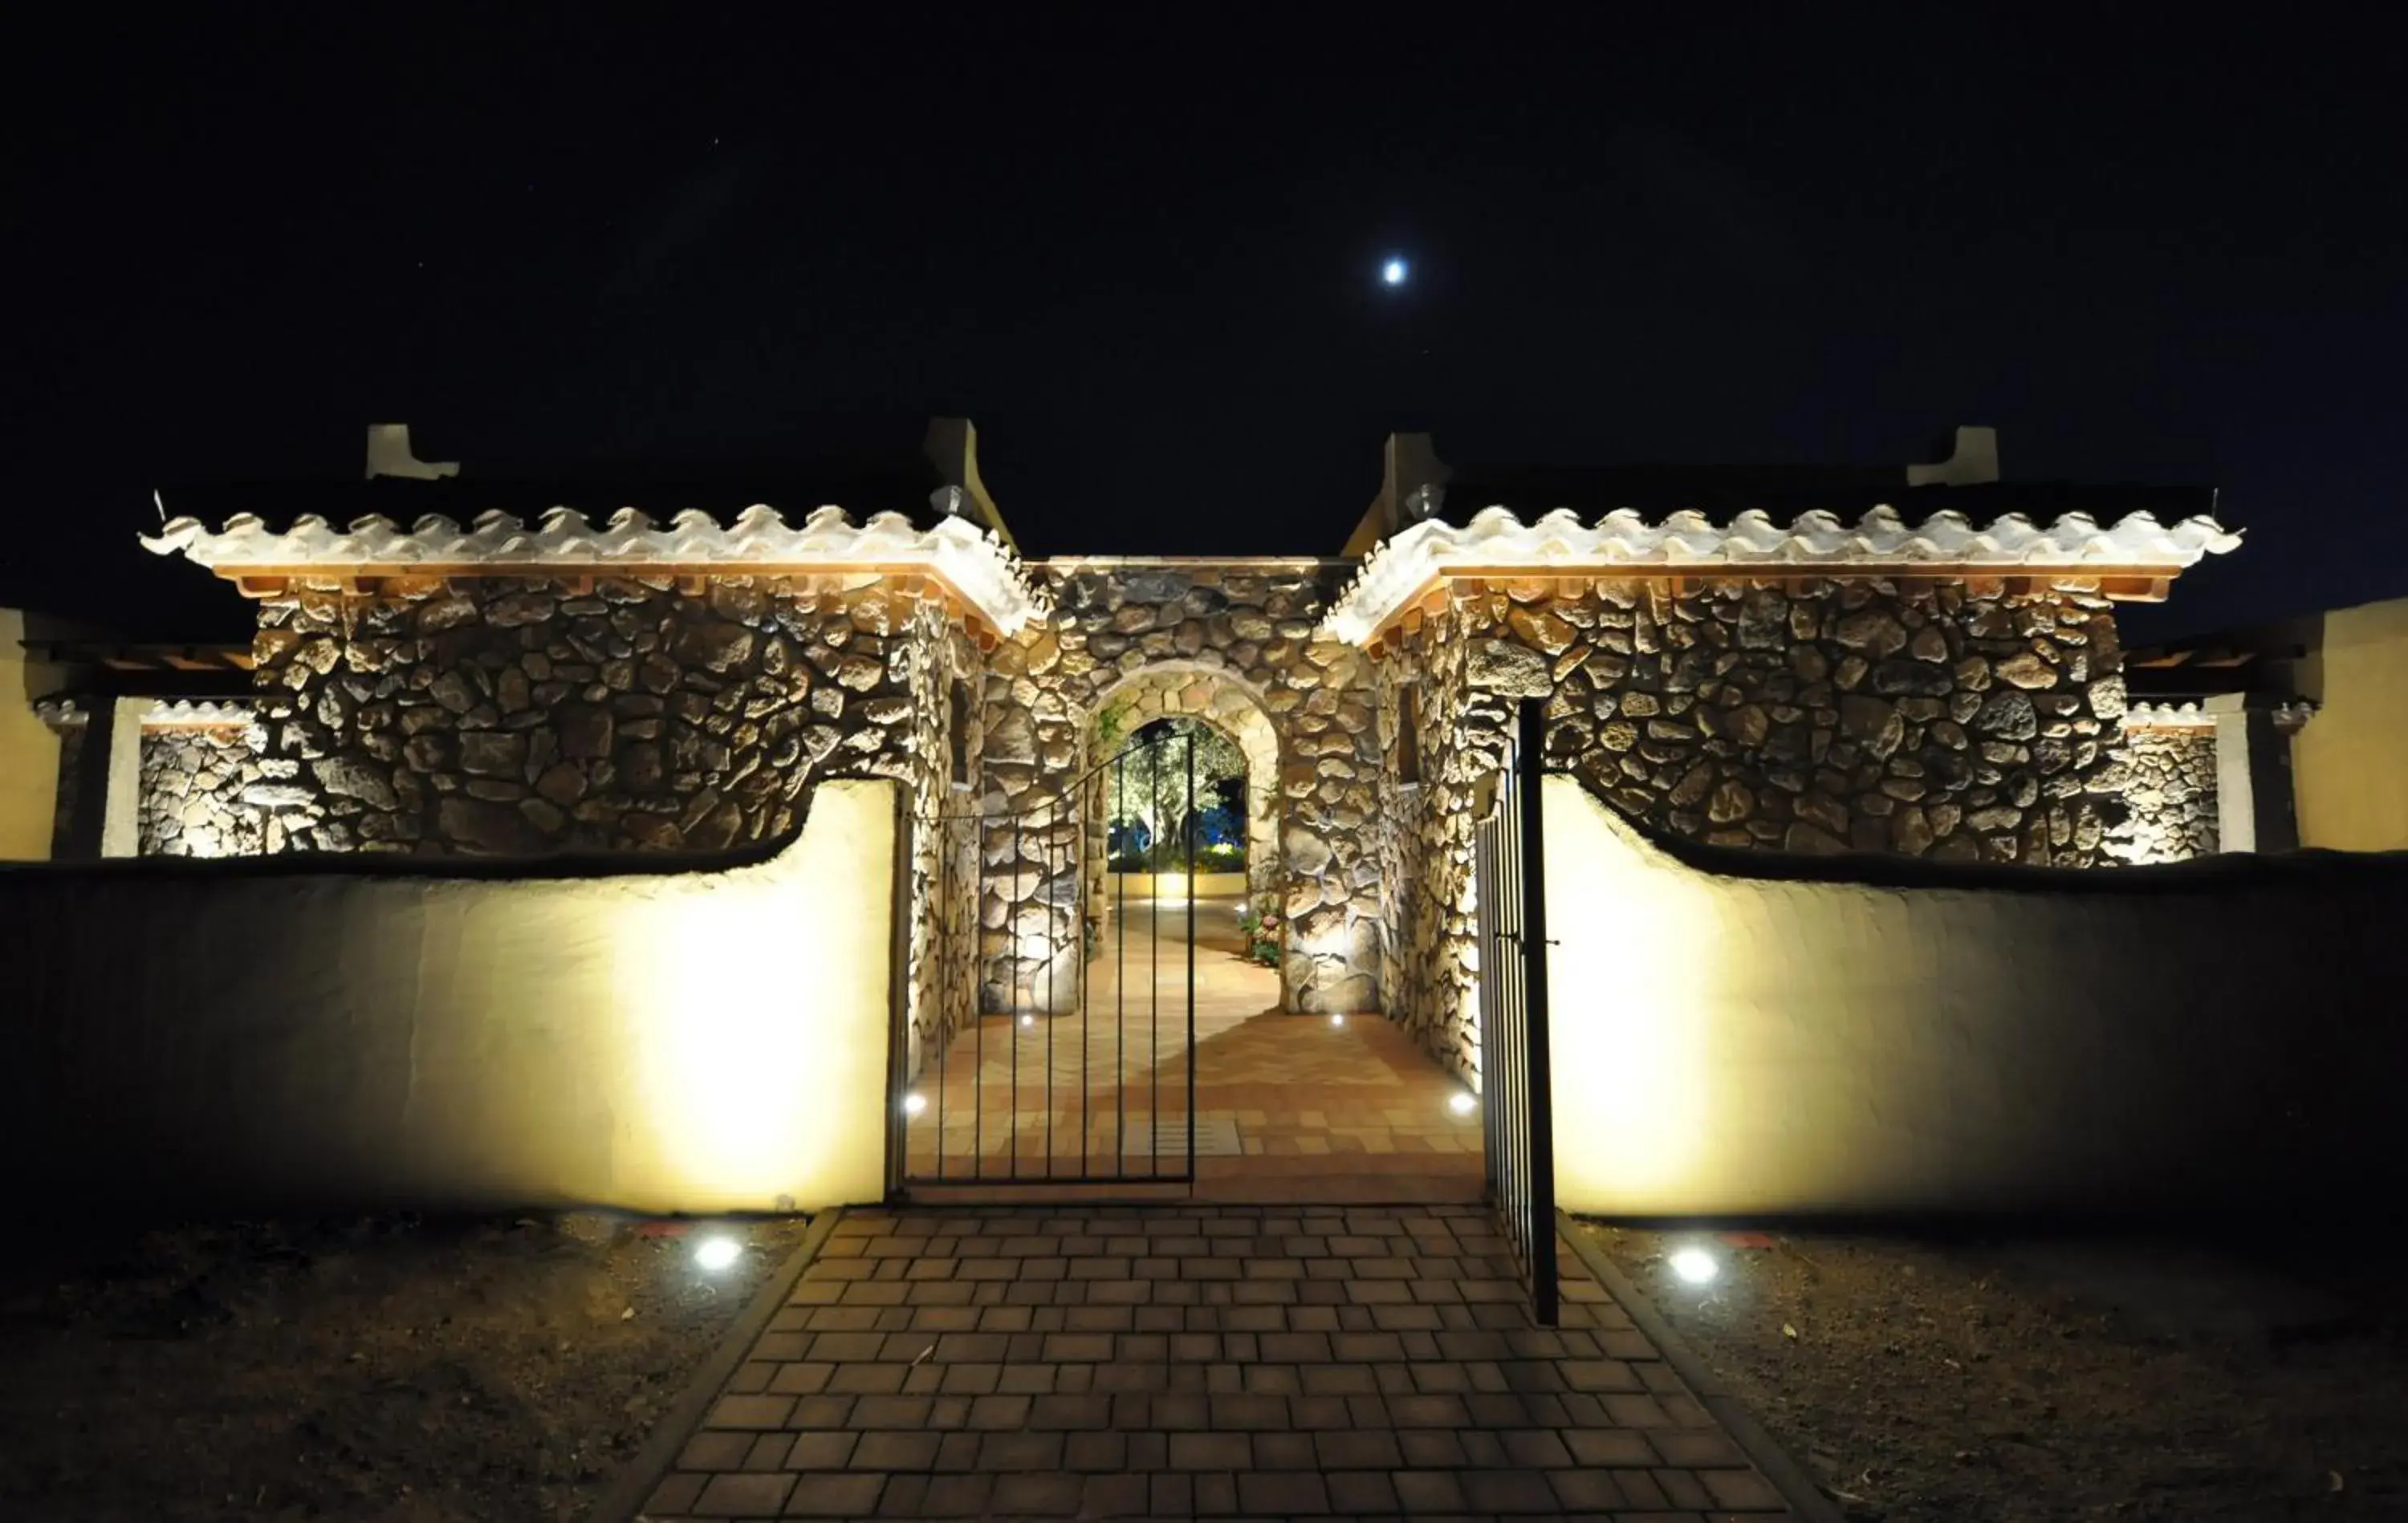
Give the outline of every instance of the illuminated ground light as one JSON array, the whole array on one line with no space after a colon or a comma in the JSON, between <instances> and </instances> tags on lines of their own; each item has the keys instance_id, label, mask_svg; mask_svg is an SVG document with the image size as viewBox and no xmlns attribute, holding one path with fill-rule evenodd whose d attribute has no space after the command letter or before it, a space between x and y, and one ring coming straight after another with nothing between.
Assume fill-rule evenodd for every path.
<instances>
[{"instance_id":1,"label":"illuminated ground light","mask_svg":"<svg viewBox=\"0 0 2408 1523\"><path fill-rule=\"evenodd\" d=\"M1335 1028L1343 1028L1346 1023L1346 1017L1340 1013L1332 1013L1329 1018L1329 1024Z\"/></svg>"},{"instance_id":2,"label":"illuminated ground light","mask_svg":"<svg viewBox=\"0 0 2408 1523\"><path fill-rule=\"evenodd\" d=\"M1677 1250L1670 1258L1670 1265L1676 1276L1687 1284L1703 1285L1713 1283L1719 1276L1720 1265L1715 1257L1701 1247L1691 1246Z\"/></svg>"},{"instance_id":3,"label":"illuminated ground light","mask_svg":"<svg viewBox=\"0 0 2408 1523\"><path fill-rule=\"evenodd\" d=\"M694 1249L694 1260L700 1269L714 1273L725 1270L735 1264L742 1254L742 1245L734 1237L724 1234L710 1234L698 1239Z\"/></svg>"},{"instance_id":4,"label":"illuminated ground light","mask_svg":"<svg viewBox=\"0 0 2408 1523\"><path fill-rule=\"evenodd\" d=\"M1455 1116L1464 1117L1470 1115L1476 1106L1476 1099L1468 1091L1459 1091L1450 1097L1447 1103L1450 1111Z\"/></svg>"},{"instance_id":5,"label":"illuminated ground light","mask_svg":"<svg viewBox=\"0 0 2408 1523\"><path fill-rule=\"evenodd\" d=\"M916 1092L906 1094L902 1107L906 1116L916 1117L925 1111L927 1103L924 1096Z\"/></svg>"},{"instance_id":6,"label":"illuminated ground light","mask_svg":"<svg viewBox=\"0 0 2408 1523\"><path fill-rule=\"evenodd\" d=\"M1020 1025L1024 1027L1032 1027L1035 1023L1034 1015L1025 1013L1020 1018Z\"/></svg>"}]
</instances>

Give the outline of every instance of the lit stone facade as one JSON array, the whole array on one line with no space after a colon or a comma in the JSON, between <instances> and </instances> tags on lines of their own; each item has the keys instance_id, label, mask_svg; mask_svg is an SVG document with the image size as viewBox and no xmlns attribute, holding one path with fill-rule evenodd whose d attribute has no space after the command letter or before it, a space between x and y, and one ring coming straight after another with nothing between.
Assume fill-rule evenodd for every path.
<instances>
[{"instance_id":1,"label":"lit stone facade","mask_svg":"<svg viewBox=\"0 0 2408 1523\"><path fill-rule=\"evenodd\" d=\"M760 507L723 523L688 512L663 528L629 510L599 526L558 509L539 518L268 526L245 515L217 533L183 520L159 538L257 596L258 752L189 757L191 777L238 778L265 848L527 855L562 851L729 851L790 836L823 777L895 777L910 801L910 862L909 900L911 1059L974 1009L1076 1010L1089 950L1106 926L1103 716L1122 738L1155 717L1193 716L1228 733L1248 761L1250 890L1281 911L1283 1004L1294 1011L1388 1011L1458 1073L1479 1075L1471 839L1517 700L1546 704L1546 761L1640 825L1712 846L1798 853L1881 852L1954 862L2083 867L2203 850L2194 760L2119 730L2126 701L2112 599L2159 596L2179 570L2234 541L2207 519L1970 522L1959 514L1704 518L1481 514L1390 529L1360 561L1018 561L1002 538L947 513L928 524L890 513L859 524L830 508L796 526Z\"/></svg>"},{"instance_id":2,"label":"lit stone facade","mask_svg":"<svg viewBox=\"0 0 2408 1523\"><path fill-rule=\"evenodd\" d=\"M2126 818L2114 828L2108 848L2117 861L2136 865L2184 861L2214 854L2220 848L2217 745L2213 722L2138 724L2128 716L2121 736L2117 774L2107 780L2126 809Z\"/></svg>"},{"instance_id":3,"label":"lit stone facade","mask_svg":"<svg viewBox=\"0 0 2408 1523\"><path fill-rule=\"evenodd\" d=\"M212 723L170 725L144 731L141 746L140 854L210 858L261 854L267 849L265 814L246 798L247 791L264 782L257 738L247 717Z\"/></svg>"},{"instance_id":4,"label":"lit stone facade","mask_svg":"<svg viewBox=\"0 0 2408 1523\"><path fill-rule=\"evenodd\" d=\"M1259 890L1278 894L1290 929L1282 973L1288 1005L1305 1011L1376 1009L1383 953L1379 861L1370 840L1380 761L1373 721L1373 662L1320 627L1343 566L1270 562L1166 564L1062 562L1042 568L1054 612L990 655L984 691L985 996L991 1006L1039 1008L1075 999L1076 979L1060 962L1083 938L1082 919L1101 922L1100 895L1081 892L1082 854L1070 847L1098 816L1092 800L1061 802L1073 783L1108 758L1096 754L1095 720L1103 708L1125 699L1136 713L1193 715L1221 726L1248 754L1252 780L1262 778L1267 750L1274 753L1275 797L1250 788L1250 871Z\"/></svg>"}]
</instances>

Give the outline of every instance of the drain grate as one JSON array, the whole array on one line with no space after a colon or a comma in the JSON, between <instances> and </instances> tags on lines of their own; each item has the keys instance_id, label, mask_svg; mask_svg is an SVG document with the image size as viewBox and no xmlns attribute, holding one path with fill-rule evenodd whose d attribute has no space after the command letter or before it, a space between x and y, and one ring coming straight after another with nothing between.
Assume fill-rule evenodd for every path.
<instances>
[{"instance_id":1,"label":"drain grate","mask_svg":"<svg viewBox=\"0 0 2408 1523\"><path fill-rule=\"evenodd\" d=\"M1187 1122L1182 1119L1157 1121L1150 1131L1140 1123L1131 1125L1123 1151L1125 1156L1140 1157L1158 1155L1166 1159L1183 1157L1187 1142ZM1196 1123L1196 1154L1199 1157L1236 1157L1243 1153L1237 1123L1234 1119L1198 1117Z\"/></svg>"}]
</instances>

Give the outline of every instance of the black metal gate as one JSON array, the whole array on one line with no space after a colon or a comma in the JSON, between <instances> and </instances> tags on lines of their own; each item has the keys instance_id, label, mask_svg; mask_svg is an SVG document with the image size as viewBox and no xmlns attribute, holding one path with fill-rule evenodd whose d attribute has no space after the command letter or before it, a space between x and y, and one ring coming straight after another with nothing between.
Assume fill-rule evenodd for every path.
<instances>
[{"instance_id":1,"label":"black metal gate","mask_svg":"<svg viewBox=\"0 0 2408 1523\"><path fill-rule=\"evenodd\" d=\"M1486 1189L1528 1277L1534 1319L1554 1326L1558 1317L1555 1188L1541 784L1544 728L1542 701L1522 701L1495 791L1495 805L1476 827L1476 886L1480 966L1480 1056L1486 1156Z\"/></svg>"},{"instance_id":2,"label":"black metal gate","mask_svg":"<svg viewBox=\"0 0 2408 1523\"><path fill-rule=\"evenodd\" d=\"M1169 733L1127 746L1098 765L998 817L981 818L977 980L969 1019L928 1043L915 1074L901 1075L896 1101L904 1187L1176 1185L1193 1182L1196 1158L1195 990L1196 758L1193 733ZM1132 823L1142 814L1162 830L1140 840ZM1181 801L1174 825L1163 816L1166 792ZM989 925L989 904L1000 904L1000 925Z\"/></svg>"}]
</instances>

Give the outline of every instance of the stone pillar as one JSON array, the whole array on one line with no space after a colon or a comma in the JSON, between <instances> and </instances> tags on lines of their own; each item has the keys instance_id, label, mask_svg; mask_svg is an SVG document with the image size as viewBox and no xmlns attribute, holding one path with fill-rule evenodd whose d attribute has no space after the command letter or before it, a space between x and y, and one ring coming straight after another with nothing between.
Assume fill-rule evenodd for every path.
<instances>
[{"instance_id":1,"label":"stone pillar","mask_svg":"<svg viewBox=\"0 0 2408 1523\"><path fill-rule=\"evenodd\" d=\"M150 700L104 695L79 700L87 717L83 737L76 759L77 783L74 811L62 855L64 860L85 861L138 855L142 715Z\"/></svg>"},{"instance_id":2,"label":"stone pillar","mask_svg":"<svg viewBox=\"0 0 2408 1523\"><path fill-rule=\"evenodd\" d=\"M2243 694L2224 694L2209 697L2201 706L2215 719L2219 846L2224 852L2296 850L2299 839L2287 737L2276 729L2272 709Z\"/></svg>"}]
</instances>

